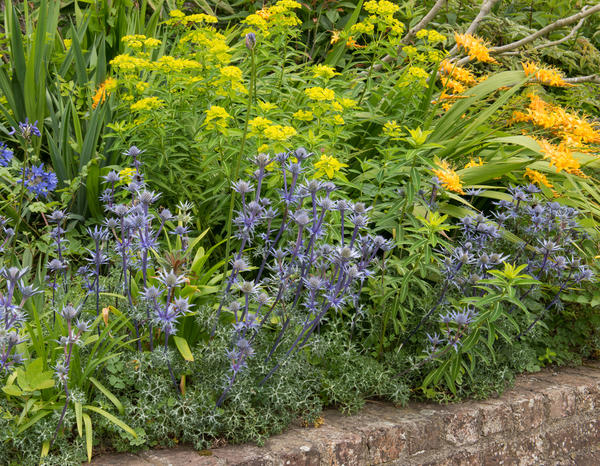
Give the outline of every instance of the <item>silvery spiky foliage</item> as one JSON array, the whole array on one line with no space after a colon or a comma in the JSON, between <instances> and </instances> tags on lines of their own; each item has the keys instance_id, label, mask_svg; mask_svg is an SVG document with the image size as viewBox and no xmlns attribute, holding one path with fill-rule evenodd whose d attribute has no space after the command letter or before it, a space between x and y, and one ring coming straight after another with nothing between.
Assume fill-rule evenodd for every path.
<instances>
[{"instance_id":1,"label":"silvery spiky foliage","mask_svg":"<svg viewBox=\"0 0 600 466\"><path fill-rule=\"evenodd\" d=\"M263 385L288 357L305 345L329 312L338 312L347 307L357 308L360 292L365 281L371 274L370 265L378 253L391 247L390 243L380 236L372 236L364 233L369 223L368 214L370 209L360 202L352 203L343 199L335 200L333 194L336 190L334 183L305 178L305 162L312 154L301 148L291 152L278 154L273 157L261 153L252 160L256 168L252 181L240 180L232 186L239 195L241 205L234 218L235 236L240 244L230 263L231 269L217 313L217 318L224 309L231 313L235 322L233 344L227 355L230 362L230 374L224 391L217 403L222 403L236 378L254 354L253 344L258 333L274 315L281 324L277 337L265 360L278 359L261 381ZM267 176L278 176L281 186L272 198L267 195L265 185ZM279 348L283 341L291 342L287 348ZM256 267L251 270L250 263L255 262ZM291 333L293 338L283 338Z\"/></svg>"}]
</instances>

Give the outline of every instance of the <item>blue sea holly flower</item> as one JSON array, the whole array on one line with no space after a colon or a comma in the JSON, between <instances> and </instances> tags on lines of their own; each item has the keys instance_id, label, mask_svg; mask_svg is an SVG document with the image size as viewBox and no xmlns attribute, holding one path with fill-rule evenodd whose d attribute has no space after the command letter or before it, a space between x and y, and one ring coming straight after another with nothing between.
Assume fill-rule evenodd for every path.
<instances>
[{"instance_id":1,"label":"blue sea holly flower","mask_svg":"<svg viewBox=\"0 0 600 466\"><path fill-rule=\"evenodd\" d=\"M250 32L245 35L245 43L246 47L250 50L254 50L256 43L256 37L255 33L251 32Z\"/></svg>"}]
</instances>

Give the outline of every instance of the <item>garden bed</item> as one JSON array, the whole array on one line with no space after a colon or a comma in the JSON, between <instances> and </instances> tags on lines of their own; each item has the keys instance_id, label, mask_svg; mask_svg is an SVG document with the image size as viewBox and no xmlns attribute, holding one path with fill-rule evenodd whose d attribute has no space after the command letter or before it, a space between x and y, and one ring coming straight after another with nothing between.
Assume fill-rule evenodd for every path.
<instances>
[{"instance_id":1,"label":"garden bed","mask_svg":"<svg viewBox=\"0 0 600 466\"><path fill-rule=\"evenodd\" d=\"M10 0L0 10L0 466L75 466L105 453L104 463L321 464L547 462L587 459L596 437L595 410L599 367L565 370L555 377L544 367L578 367L587 359L600 359L600 104L596 85L600 84L600 6L565 2L549 11L545 2L484 0L407 2L365 0L299 2L295 0L20 2ZM519 374L538 374L520 379L515 390L497 401L455 404L502 395ZM431 405L407 404L424 399Z\"/></svg>"},{"instance_id":2,"label":"garden bed","mask_svg":"<svg viewBox=\"0 0 600 466\"><path fill-rule=\"evenodd\" d=\"M133 465L223 465L318 465L410 464L561 464L600 464L600 362L593 362L577 368L546 369L538 373L519 376L514 386L499 398L444 406L412 402L407 408L396 408L389 404L371 402L357 415L345 416L336 411L326 411L322 425L316 428L295 427L268 440L264 446L237 445L198 452L186 447L169 450L153 450L137 454L99 456L92 462L95 466L124 464Z\"/></svg>"}]
</instances>

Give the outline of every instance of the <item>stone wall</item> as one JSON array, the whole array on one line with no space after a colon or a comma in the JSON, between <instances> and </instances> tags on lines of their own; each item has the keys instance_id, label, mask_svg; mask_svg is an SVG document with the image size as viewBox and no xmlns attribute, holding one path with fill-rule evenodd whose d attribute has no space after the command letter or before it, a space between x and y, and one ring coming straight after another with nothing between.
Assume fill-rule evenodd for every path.
<instances>
[{"instance_id":1,"label":"stone wall","mask_svg":"<svg viewBox=\"0 0 600 466\"><path fill-rule=\"evenodd\" d=\"M396 408L384 403L370 403L356 416L344 416L334 411L324 413L325 424L317 428L293 428L267 441L264 447L249 445L230 446L199 453L183 447L173 450L155 450L136 455L112 455L100 457L92 462L97 465L168 465L363 465L386 464L409 465L492 465L497 464L550 465L600 465L600 363L572 369L549 370L519 377L514 387L498 399L441 406L415 403L405 408Z\"/></svg>"}]
</instances>

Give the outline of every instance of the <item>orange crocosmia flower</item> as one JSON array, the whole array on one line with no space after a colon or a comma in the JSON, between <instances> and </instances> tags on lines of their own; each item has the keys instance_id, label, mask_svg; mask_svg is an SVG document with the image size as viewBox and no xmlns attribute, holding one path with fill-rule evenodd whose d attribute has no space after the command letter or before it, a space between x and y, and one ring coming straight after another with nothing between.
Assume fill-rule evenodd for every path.
<instances>
[{"instance_id":1,"label":"orange crocosmia flower","mask_svg":"<svg viewBox=\"0 0 600 466\"><path fill-rule=\"evenodd\" d=\"M557 136L561 138L565 146L578 147L584 144L591 143L600 143L600 132L598 128L588 121L585 117L581 117L576 114L567 111L561 107L546 102L534 93L529 96L531 102L525 112L513 112L512 121L517 122L529 122L539 127L549 130Z\"/></svg>"},{"instance_id":2,"label":"orange crocosmia flower","mask_svg":"<svg viewBox=\"0 0 600 466\"><path fill-rule=\"evenodd\" d=\"M361 45L359 45L351 35L347 40L346 42L346 46L350 48L364 48L367 46Z\"/></svg>"},{"instance_id":3,"label":"orange crocosmia flower","mask_svg":"<svg viewBox=\"0 0 600 466\"><path fill-rule=\"evenodd\" d=\"M110 91L114 90L116 86L116 80L113 78L108 78L99 85L97 90L92 99L92 108L95 109L98 105L106 100L106 96L110 95Z\"/></svg>"},{"instance_id":4,"label":"orange crocosmia flower","mask_svg":"<svg viewBox=\"0 0 600 466\"><path fill-rule=\"evenodd\" d=\"M465 86L461 83L460 82L448 77L444 76L443 75L440 79L444 87L446 87L459 94L464 92L466 90Z\"/></svg>"},{"instance_id":5,"label":"orange crocosmia flower","mask_svg":"<svg viewBox=\"0 0 600 466\"><path fill-rule=\"evenodd\" d=\"M468 70L452 63L448 60L443 60L440 64L440 71L457 81L461 82L467 85L473 85L476 83L476 79L474 75Z\"/></svg>"},{"instance_id":6,"label":"orange crocosmia flower","mask_svg":"<svg viewBox=\"0 0 600 466\"><path fill-rule=\"evenodd\" d=\"M537 65L533 62L527 61L529 62L522 62L521 64L523 68L525 75L528 76L535 74L538 70L539 69Z\"/></svg>"},{"instance_id":7,"label":"orange crocosmia flower","mask_svg":"<svg viewBox=\"0 0 600 466\"><path fill-rule=\"evenodd\" d=\"M482 39L476 37L470 34L461 34L455 33L454 37L458 48L463 48L470 58L487 63L498 63L495 59L490 56L490 51Z\"/></svg>"},{"instance_id":8,"label":"orange crocosmia flower","mask_svg":"<svg viewBox=\"0 0 600 466\"><path fill-rule=\"evenodd\" d=\"M433 169L432 171L437 177L444 188L448 190L464 194L461 181L459 176L449 164L447 161L439 161L437 169Z\"/></svg>"},{"instance_id":9,"label":"orange crocosmia flower","mask_svg":"<svg viewBox=\"0 0 600 466\"><path fill-rule=\"evenodd\" d=\"M532 76L540 83L546 85L560 87L571 86L569 83L565 82L563 76L557 69L551 68L541 68L536 64L532 62L528 62L524 63L521 63L526 76Z\"/></svg>"},{"instance_id":10,"label":"orange crocosmia flower","mask_svg":"<svg viewBox=\"0 0 600 466\"><path fill-rule=\"evenodd\" d=\"M555 197L558 197L558 193L553 189L553 185L549 182L546 176L540 172L526 167L525 176L531 180L531 182L540 186L545 186L551 189L552 192Z\"/></svg>"},{"instance_id":11,"label":"orange crocosmia flower","mask_svg":"<svg viewBox=\"0 0 600 466\"><path fill-rule=\"evenodd\" d=\"M581 170L579 161L575 159L571 150L564 144L555 145L543 139L537 140L541 148L541 151L545 159L549 159L550 166L554 166L557 172L563 170L568 173L583 177L587 177Z\"/></svg>"}]
</instances>

